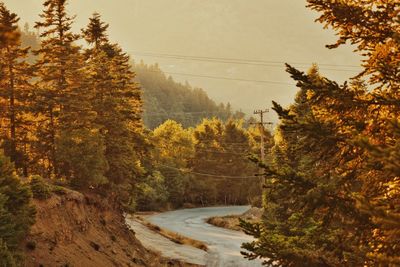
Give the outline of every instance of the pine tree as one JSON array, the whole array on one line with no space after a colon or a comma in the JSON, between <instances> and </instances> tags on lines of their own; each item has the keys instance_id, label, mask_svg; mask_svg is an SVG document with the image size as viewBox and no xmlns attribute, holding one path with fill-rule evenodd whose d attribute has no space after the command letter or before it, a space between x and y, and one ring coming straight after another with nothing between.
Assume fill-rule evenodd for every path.
<instances>
[{"instance_id":1,"label":"pine tree","mask_svg":"<svg viewBox=\"0 0 400 267\"><path fill-rule=\"evenodd\" d=\"M2 25L3 33L8 38L2 44L0 51L0 58L2 63L1 91L0 95L4 108L1 113L2 120L7 131L2 133L3 147L7 154L16 165L17 168L22 168L27 176L27 161L26 148L28 145L28 133L32 119L28 114L29 98L33 89L30 83L31 76L30 67L26 61L29 48L21 48L21 39L17 23L19 19L16 14L12 13L2 4L0 7L0 24Z\"/></svg>"},{"instance_id":2,"label":"pine tree","mask_svg":"<svg viewBox=\"0 0 400 267\"><path fill-rule=\"evenodd\" d=\"M25 237L35 220L35 209L30 203L32 195L28 186L22 184L18 177L14 174L15 170L13 165L7 157L0 151L0 233L1 253L5 253L7 256L7 250L13 254L16 252L20 243Z\"/></svg>"},{"instance_id":3,"label":"pine tree","mask_svg":"<svg viewBox=\"0 0 400 267\"><path fill-rule=\"evenodd\" d=\"M97 114L92 105L92 101L95 97L88 81L89 75L85 66L85 59L75 41L80 37L70 31L73 20L66 12L67 0L49 0L44 3L45 10L41 16L44 21L36 23L35 27L44 30L41 34L42 39L41 46L35 53L40 57L36 64L39 79L35 96L35 110L42 119L38 136L39 141L38 148L42 158L48 158L48 169L54 176L67 178L75 185L81 187L94 186L106 183L104 175L108 167L104 157L104 140L96 123Z\"/></svg>"},{"instance_id":4,"label":"pine tree","mask_svg":"<svg viewBox=\"0 0 400 267\"><path fill-rule=\"evenodd\" d=\"M398 90L399 86L399 48L397 15L400 7L393 1L351 1L309 0L309 7L323 13L318 20L338 31L339 41L328 48L334 48L349 41L357 46L357 50L365 54L364 71L350 83L340 84L317 75L314 71L306 74L288 65L287 69L301 91L293 107L285 109L276 104L274 108L281 118L274 164L265 167L268 178L265 194L265 217L260 225L243 222L244 228L258 239L255 243L243 245L250 253L243 252L249 258L262 257L272 264L298 266L398 266L399 260L396 250L400 237L398 233L399 204L398 163L398 126L400 106ZM368 80L365 86L363 78Z\"/></svg>"},{"instance_id":5,"label":"pine tree","mask_svg":"<svg viewBox=\"0 0 400 267\"><path fill-rule=\"evenodd\" d=\"M83 29L82 32L83 36L87 42L89 44L95 46L92 48L96 49L100 49L109 43L107 32L109 25L101 21L101 17L99 13L94 13L92 17L90 19L87 29Z\"/></svg>"},{"instance_id":6,"label":"pine tree","mask_svg":"<svg viewBox=\"0 0 400 267\"><path fill-rule=\"evenodd\" d=\"M49 174L58 175L58 168L56 152L56 139L59 132L59 119L64 110L65 97L67 96L66 92L69 88L69 79L75 76L77 69L71 66L77 59L79 48L73 44L78 39L78 35L71 33L71 26L73 22L73 18L69 17L66 12L66 8L67 0L48 0L44 2L44 9L41 15L42 21L35 24L35 28L42 30L40 35L41 39L41 48L33 52L39 57L36 63L38 80L35 95L35 112L41 117L38 134L39 141L37 147L42 159L46 159L46 166Z\"/></svg>"},{"instance_id":7,"label":"pine tree","mask_svg":"<svg viewBox=\"0 0 400 267\"><path fill-rule=\"evenodd\" d=\"M196 196L197 202L213 204L248 204L253 194L258 193L259 181L253 177L257 171L247 157L251 154L251 150L248 133L241 127L241 123L232 120L225 123L215 118L211 120L206 119L194 129L195 153L189 165L195 173L201 173L210 175L198 175L194 174L190 182L192 184L189 188L189 195ZM229 176L234 178L223 178Z\"/></svg>"},{"instance_id":8,"label":"pine tree","mask_svg":"<svg viewBox=\"0 0 400 267\"><path fill-rule=\"evenodd\" d=\"M97 114L96 123L100 126L100 131L105 141L105 155L109 168L106 176L111 183L117 185L123 184L128 186L134 184L134 176L140 175L142 170L140 166L140 154L143 149L142 145L144 141L142 133L143 127L141 116L142 108L141 93L140 89L134 80L136 74L131 70L130 59L118 46L109 43L106 32L108 25L101 22L99 14L94 14L89 23L88 28L83 30L84 38L93 46L86 51L86 61L90 75L89 80L89 86L92 91L94 96L92 100L93 109Z\"/></svg>"},{"instance_id":9,"label":"pine tree","mask_svg":"<svg viewBox=\"0 0 400 267\"><path fill-rule=\"evenodd\" d=\"M344 147L343 134L339 134L338 130L333 122L340 120L331 117L332 113L321 112L320 107L309 102L308 98L312 92L308 89L313 85L319 85L322 89L328 85L328 81L319 76L314 67L306 76L309 83L304 84L296 98L295 104L288 109L284 109L275 103L274 109L280 117L281 121L276 137L277 142L274 148L275 157L272 164L266 167L267 181L264 198L265 217L263 224L251 226L243 224L245 230L259 237L259 241L252 244L247 244L243 247L253 253L246 254L250 259L258 255L269 259L267 263L298 266L355 266L364 263L368 247L365 242L371 238L373 225L365 214L357 209L356 202L348 188L356 188L360 182L354 178L354 172L347 168L344 173L342 168L351 166L358 155L349 153L353 148ZM296 80L300 80L296 71L291 68L287 68ZM323 104L332 105L332 101L325 99ZM346 153L347 159L341 158ZM343 106L341 111L347 113ZM265 233L260 237L259 231ZM344 165L340 169L339 164ZM357 225L356 231L353 225Z\"/></svg>"}]
</instances>

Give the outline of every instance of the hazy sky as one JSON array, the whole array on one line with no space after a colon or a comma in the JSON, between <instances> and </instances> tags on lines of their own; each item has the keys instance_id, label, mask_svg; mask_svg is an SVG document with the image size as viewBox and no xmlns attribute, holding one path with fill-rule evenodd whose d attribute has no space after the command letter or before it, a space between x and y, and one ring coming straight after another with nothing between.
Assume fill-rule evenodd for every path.
<instances>
[{"instance_id":1,"label":"hazy sky","mask_svg":"<svg viewBox=\"0 0 400 267\"><path fill-rule=\"evenodd\" d=\"M283 63L275 64L279 67L242 65L193 61L139 56L138 53L157 53L206 57L233 58L281 62L304 63L294 65L306 71L311 63L328 64L333 66L321 65L321 72L331 78L341 81L355 74L354 68L341 65L359 66L359 58L348 48L329 50L323 46L336 40L333 32L323 29L321 24L313 22L318 14L305 8L306 0L111 0L69 0L69 13L77 16L74 29L78 30L86 25L89 17L94 11L101 13L104 20L110 24L110 38L119 44L137 60L142 59L147 63L159 62L162 69L168 72L236 78L240 79L292 83L284 68ZM291 103L297 90L294 86L286 84L221 80L180 75L171 75L178 81L189 81L192 85L202 87L217 101L230 102L236 107L248 112L252 110L271 106L271 100L275 100L285 105ZM23 22L29 22L32 26L42 8L43 0L3 0L7 7L20 16ZM351 69L354 71L343 71L343 69Z\"/></svg>"}]
</instances>

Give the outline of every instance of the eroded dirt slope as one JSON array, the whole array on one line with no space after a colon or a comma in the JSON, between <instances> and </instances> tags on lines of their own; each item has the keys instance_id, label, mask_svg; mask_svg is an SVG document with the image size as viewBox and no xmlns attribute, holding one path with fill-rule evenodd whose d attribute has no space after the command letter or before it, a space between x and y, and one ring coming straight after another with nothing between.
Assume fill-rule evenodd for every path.
<instances>
[{"instance_id":1,"label":"eroded dirt slope","mask_svg":"<svg viewBox=\"0 0 400 267\"><path fill-rule=\"evenodd\" d=\"M156 253L146 250L136 238L134 233L125 226L122 210L110 205L106 200L94 195L86 195L66 189L62 195L54 195L49 199L41 201L35 200L37 210L36 221L24 245L26 253L26 261L25 266L83 266L87 267L134 266L150 266L181 265L175 262L162 261Z\"/></svg>"}]
</instances>

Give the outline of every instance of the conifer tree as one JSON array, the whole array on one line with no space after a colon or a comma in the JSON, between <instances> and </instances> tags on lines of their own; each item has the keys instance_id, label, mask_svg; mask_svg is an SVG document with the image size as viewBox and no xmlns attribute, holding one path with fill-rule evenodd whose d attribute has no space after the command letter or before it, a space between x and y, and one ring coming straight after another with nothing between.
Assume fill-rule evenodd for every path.
<instances>
[{"instance_id":1,"label":"conifer tree","mask_svg":"<svg viewBox=\"0 0 400 267\"><path fill-rule=\"evenodd\" d=\"M72 62L76 62L77 59L78 49L73 43L78 39L78 35L71 33L71 26L73 22L73 18L67 15L66 8L67 0L48 0L44 2L44 9L42 14L40 14L42 21L36 23L35 28L41 30L41 47L34 52L38 56L38 60L36 64L38 81L35 96L36 107L34 111L42 117L38 133L39 140L37 147L42 158L47 160L47 166L49 174L58 175L56 155L56 139L59 132L59 119L64 107L66 92L69 86L69 78L76 76L76 68L70 68Z\"/></svg>"},{"instance_id":2,"label":"conifer tree","mask_svg":"<svg viewBox=\"0 0 400 267\"><path fill-rule=\"evenodd\" d=\"M71 32L71 26L74 18L68 16L66 10L67 0L49 0L44 3L45 10L41 16L44 21L36 23L35 27L44 30L41 34L42 41L41 46L36 52L39 57L37 64L38 87L35 97L35 110L42 118L38 137L39 141L38 148L43 158L48 158L48 169L53 175L66 177L74 184L81 187L98 185L106 182L104 175L108 167L104 157L104 140L96 123L97 114L93 109L91 100L95 97L88 81L88 75L83 56L75 42L80 36Z\"/></svg>"},{"instance_id":3,"label":"conifer tree","mask_svg":"<svg viewBox=\"0 0 400 267\"><path fill-rule=\"evenodd\" d=\"M398 266L399 258L396 250L400 238L398 230L399 206L398 195L399 189L398 176L399 172L398 159L398 126L400 105L398 92L399 84L399 60L398 19L399 5L394 1L354 1L308 0L309 7L323 13L318 20L338 31L339 41L328 48L334 48L348 41L357 45L357 50L364 54L364 71L350 83L339 84L326 78L315 76L315 72L303 73L290 66L286 68L301 90L295 106L285 110L276 103L274 108L281 118L280 134L275 138L281 141L276 145L275 165L265 166L268 181L265 193L265 217L261 224L242 223L246 231L257 237L257 241L243 246L251 253L243 252L248 258L263 257L271 264L297 266ZM367 85L363 83L362 78L367 79Z\"/></svg>"},{"instance_id":4,"label":"conifer tree","mask_svg":"<svg viewBox=\"0 0 400 267\"><path fill-rule=\"evenodd\" d=\"M101 17L99 13L94 13L92 17L89 19L89 23L87 27L87 29L82 29L83 36L87 42L88 44L93 45L94 50L95 49L100 49L109 43L107 32L109 25L102 21L101 22Z\"/></svg>"},{"instance_id":5,"label":"conifer tree","mask_svg":"<svg viewBox=\"0 0 400 267\"><path fill-rule=\"evenodd\" d=\"M130 60L129 56L124 53L118 45L110 44L108 40L106 31L109 26L101 21L99 14L94 14L89 23L88 27L82 31L87 42L93 46L86 51L86 61L89 75L89 86L92 91L94 96L92 100L93 109L97 114L96 122L99 126L105 141L105 155L110 170L105 174L110 182L117 185L132 185L135 175L140 175L142 170L140 166L140 154L142 150L143 138L142 132L143 128L141 117L142 107L141 92L134 80L135 74L131 69Z\"/></svg>"},{"instance_id":6,"label":"conifer tree","mask_svg":"<svg viewBox=\"0 0 400 267\"><path fill-rule=\"evenodd\" d=\"M0 48L0 57L2 64L1 91L0 95L2 104L4 105L1 114L4 129L6 129L6 132L2 132L3 146L7 154L16 165L16 167L24 169L25 176L27 174L27 162L26 147L28 144L28 133L32 119L28 113L28 107L30 103L28 101L32 88L30 84L31 75L29 66L26 61L29 48L21 48L21 42L19 30L17 24L19 20L16 14L12 13L2 4L0 6L0 23L3 29L2 33L7 37Z\"/></svg>"},{"instance_id":7,"label":"conifer tree","mask_svg":"<svg viewBox=\"0 0 400 267\"><path fill-rule=\"evenodd\" d=\"M12 262L10 255L14 255L17 250L20 243L29 231L30 226L34 223L35 217L35 209L30 203L32 195L31 192L27 186L22 184L18 177L15 174L15 170L13 165L7 157L0 151L0 246L0 253L7 257L4 258L0 258L0 262L5 261L8 263Z\"/></svg>"},{"instance_id":8,"label":"conifer tree","mask_svg":"<svg viewBox=\"0 0 400 267\"><path fill-rule=\"evenodd\" d=\"M215 118L211 120L206 119L194 129L193 135L195 142L195 152L189 166L191 167L194 173L202 173L207 175L192 175L187 194L193 197L197 203L203 204L248 204L250 199L254 193L258 193L259 181L253 177L256 172L256 170L248 160L251 151L248 134L237 121L229 121L225 124L221 121ZM223 178L229 176L234 178Z\"/></svg>"}]
</instances>

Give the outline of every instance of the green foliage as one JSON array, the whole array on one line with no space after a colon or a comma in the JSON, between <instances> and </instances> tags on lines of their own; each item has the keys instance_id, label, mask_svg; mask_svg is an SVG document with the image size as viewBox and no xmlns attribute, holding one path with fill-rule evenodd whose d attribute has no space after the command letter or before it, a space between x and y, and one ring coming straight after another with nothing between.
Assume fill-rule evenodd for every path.
<instances>
[{"instance_id":1,"label":"green foliage","mask_svg":"<svg viewBox=\"0 0 400 267\"><path fill-rule=\"evenodd\" d=\"M7 246L7 245L1 238L0 241L0 266L3 267L14 267L18 266L16 261L14 257L12 251L11 253Z\"/></svg>"},{"instance_id":2,"label":"green foliage","mask_svg":"<svg viewBox=\"0 0 400 267\"><path fill-rule=\"evenodd\" d=\"M100 134L96 132L89 131L85 129L78 129L73 131L68 131L62 132L56 143L58 150L57 156L58 162L63 163L60 167L60 173L70 179L72 185L81 188L87 188L91 186L95 187L99 185L105 184L107 180L104 174L108 168L106 160L104 156L105 149L104 142Z\"/></svg>"},{"instance_id":3,"label":"green foliage","mask_svg":"<svg viewBox=\"0 0 400 267\"><path fill-rule=\"evenodd\" d=\"M156 210L164 206L168 199L168 194L165 185L163 176L160 173L156 172L146 177L141 181L135 185L134 192L134 198L137 210Z\"/></svg>"},{"instance_id":4,"label":"green foliage","mask_svg":"<svg viewBox=\"0 0 400 267\"><path fill-rule=\"evenodd\" d=\"M288 65L286 70L296 82L300 90L293 105L286 110L274 102L274 108L281 120L275 139L272 162L263 167L268 178L265 185L264 204L265 211L262 224L241 223L246 232L256 237L256 241L243 245L245 256L251 259L260 257L270 266L398 266L400 262L398 251L399 236L399 172L399 126L400 102L398 91L400 81L397 74L399 70L399 44L396 38L398 26L397 15L399 10L394 1L354 1L308 0L309 7L322 13L318 20L338 31L339 41L329 48L334 48L348 41L357 45L357 50L366 56L364 72L350 82L342 85L321 76L315 66L308 73L304 73ZM362 78L369 79L367 84Z\"/></svg>"},{"instance_id":5,"label":"green foliage","mask_svg":"<svg viewBox=\"0 0 400 267\"><path fill-rule=\"evenodd\" d=\"M27 91L31 89L30 79L31 75L30 67L26 60L28 54L29 48L22 48L21 41L21 35L18 28L18 23L19 19L17 15L11 12L2 4L0 4L0 24L4 30L0 33L7 37L0 47L1 74L0 85L0 103L3 107L0 111L0 119L2 126L0 131L1 145L6 155L10 157L18 169L22 169L26 175L27 161L26 148L28 140L30 120L27 116L27 109L26 105L29 100L29 96Z\"/></svg>"},{"instance_id":6,"label":"green foliage","mask_svg":"<svg viewBox=\"0 0 400 267\"><path fill-rule=\"evenodd\" d=\"M48 199L51 195L51 190L50 185L46 183L42 177L37 175L35 175L30 178L30 187L34 198L44 200L44 199Z\"/></svg>"},{"instance_id":7,"label":"green foliage","mask_svg":"<svg viewBox=\"0 0 400 267\"><path fill-rule=\"evenodd\" d=\"M78 100L88 95L82 91L84 88L80 81L84 80L81 70L83 61L78 48L74 43L79 37L71 31L71 26L73 22L73 18L69 16L66 11L67 0L49 0L44 2L44 8L43 12L40 16L42 20L35 24L35 28L41 30L40 38L41 42L39 49L33 52L37 55L36 70L37 87L34 91L34 104L33 109L35 114L39 114L42 119L36 133L40 141L36 143L35 150L38 153L40 158L47 159L43 166L49 174L55 176L59 175L57 156L56 138L59 134L61 129L72 122L80 122L78 116L83 114L83 123L85 126L87 116L84 111L88 106L82 103L77 103Z\"/></svg>"},{"instance_id":8,"label":"green foliage","mask_svg":"<svg viewBox=\"0 0 400 267\"><path fill-rule=\"evenodd\" d=\"M8 254L7 249L13 256L21 241L25 236L34 222L35 218L35 209L30 203L32 194L28 186L22 184L19 179L15 174L14 166L6 156L0 151L0 227L1 253L5 253L5 260Z\"/></svg>"},{"instance_id":9,"label":"green foliage","mask_svg":"<svg viewBox=\"0 0 400 267\"><path fill-rule=\"evenodd\" d=\"M142 170L140 163L140 154L144 151L143 130L143 125L140 117L142 108L141 91L137 84L134 82L135 74L131 69L130 60L129 56L125 54L119 46L111 44L108 40L106 31L108 26L101 21L99 14L94 14L89 23L87 29L83 30L84 37L88 43L92 45L85 53L89 84L93 98L91 102L93 109L97 115L95 121L100 129L100 133L104 139L104 144L105 148L104 155L109 169L104 173L109 182L119 185L131 186L134 182L136 176L141 174Z\"/></svg>"},{"instance_id":10,"label":"green foliage","mask_svg":"<svg viewBox=\"0 0 400 267\"><path fill-rule=\"evenodd\" d=\"M195 128L193 134L195 142L195 152L193 158L190 162L189 166L194 172L189 181L190 186L188 192L186 193L193 203L204 204L248 204L253 195L260 195L260 187L259 180L253 176L257 173L256 167L247 158L253 153L258 153L258 148L251 146L250 142L251 138L246 130L241 126L241 122L231 120L225 123L217 119L205 120Z\"/></svg>"},{"instance_id":11,"label":"green foliage","mask_svg":"<svg viewBox=\"0 0 400 267\"><path fill-rule=\"evenodd\" d=\"M184 201L185 190L188 180L188 176L178 170L188 168L188 163L194 152L194 146L193 139L189 130L183 129L182 125L169 119L153 131L153 141L154 145L153 156L155 167L160 171L163 176L168 195L168 202L176 207L180 207Z\"/></svg>"}]
</instances>

